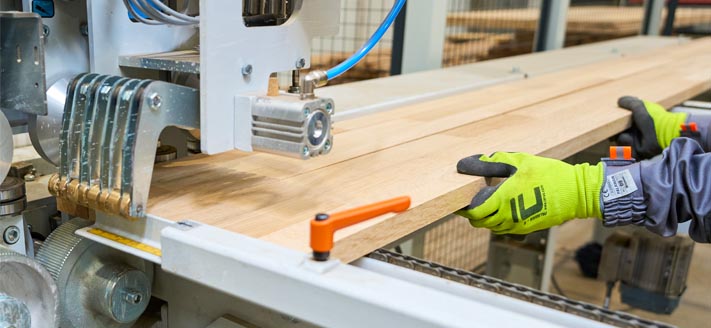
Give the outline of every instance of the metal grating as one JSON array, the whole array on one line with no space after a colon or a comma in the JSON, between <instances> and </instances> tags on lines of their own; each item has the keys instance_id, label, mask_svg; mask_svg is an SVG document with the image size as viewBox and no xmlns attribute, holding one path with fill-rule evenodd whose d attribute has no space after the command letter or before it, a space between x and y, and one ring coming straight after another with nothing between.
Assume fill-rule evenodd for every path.
<instances>
[{"instance_id":1,"label":"metal grating","mask_svg":"<svg viewBox=\"0 0 711 328\"><path fill-rule=\"evenodd\" d=\"M449 7L443 63L444 67L461 65L485 60L524 54L532 52L534 36L538 24L540 13L540 1L532 0L513 0L505 1L483 0L449 0Z\"/></svg>"},{"instance_id":2,"label":"metal grating","mask_svg":"<svg viewBox=\"0 0 711 328\"><path fill-rule=\"evenodd\" d=\"M345 60L365 43L382 22L394 4L394 0L342 0L340 31L337 36L317 38L312 42L312 69L328 69ZM391 28L381 41L364 60L342 76L328 83L331 85L388 76L390 75L392 41L393 43L393 29Z\"/></svg>"}]
</instances>

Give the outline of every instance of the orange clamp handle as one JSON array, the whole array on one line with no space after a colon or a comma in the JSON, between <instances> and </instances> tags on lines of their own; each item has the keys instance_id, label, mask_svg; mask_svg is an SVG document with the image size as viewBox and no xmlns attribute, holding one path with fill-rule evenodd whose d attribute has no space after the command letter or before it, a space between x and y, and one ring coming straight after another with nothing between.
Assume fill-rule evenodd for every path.
<instances>
[{"instance_id":1,"label":"orange clamp handle","mask_svg":"<svg viewBox=\"0 0 711 328\"><path fill-rule=\"evenodd\" d=\"M333 239L336 231L356 224L391 212L396 213L404 212L410 207L411 201L409 196L404 196L340 212L331 215L325 214L317 214L315 218L310 222L310 245L313 251L314 259L318 261L327 261L334 244Z\"/></svg>"}]
</instances>

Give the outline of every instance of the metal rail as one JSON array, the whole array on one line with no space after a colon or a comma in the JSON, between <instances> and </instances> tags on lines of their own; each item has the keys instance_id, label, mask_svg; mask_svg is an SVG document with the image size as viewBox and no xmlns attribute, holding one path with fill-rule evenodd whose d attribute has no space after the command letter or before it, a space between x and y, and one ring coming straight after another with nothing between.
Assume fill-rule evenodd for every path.
<instances>
[{"instance_id":1,"label":"metal rail","mask_svg":"<svg viewBox=\"0 0 711 328\"><path fill-rule=\"evenodd\" d=\"M608 310L596 305L578 301L557 295L547 293L525 286L511 283L498 279L436 264L412 257L380 249L368 255L369 258L377 260L456 282L504 295L589 319L620 327L652 327L657 328L674 326L663 323L648 320L622 312Z\"/></svg>"}]
</instances>

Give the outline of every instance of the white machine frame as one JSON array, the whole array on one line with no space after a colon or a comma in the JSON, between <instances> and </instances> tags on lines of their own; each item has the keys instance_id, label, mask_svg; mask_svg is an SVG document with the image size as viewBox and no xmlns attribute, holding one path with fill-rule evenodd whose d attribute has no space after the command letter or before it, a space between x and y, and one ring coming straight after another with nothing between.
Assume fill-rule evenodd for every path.
<instances>
[{"instance_id":1,"label":"white machine frame","mask_svg":"<svg viewBox=\"0 0 711 328\"><path fill-rule=\"evenodd\" d=\"M312 260L307 254L211 226L189 221L175 223L150 215L141 228L127 227L133 234L122 233L161 250L160 257L89 232L93 228L104 230L123 230L112 226L118 218L98 217L96 225L76 231L79 235L141 257L160 265L160 274L168 280L158 283L157 295L187 288L184 294L193 294L192 289L212 288L233 298L229 308L238 308L237 304L243 300L297 319L321 326L336 327L390 327L395 326L418 327L446 326L453 327L467 327L475 323L482 326L517 327L524 322L531 327L608 327L602 323L473 287L442 279L367 258L360 259L351 265L335 260L320 262ZM209 323L200 313L223 310L224 305L216 304L210 311L210 306L194 304L194 307L175 309L172 304L168 319L172 327L204 326ZM195 285L172 284L170 278L191 280ZM229 313L213 313L219 317Z\"/></svg>"},{"instance_id":2,"label":"white machine frame","mask_svg":"<svg viewBox=\"0 0 711 328\"><path fill-rule=\"evenodd\" d=\"M252 152L251 137L251 109L238 105L245 103L236 101L237 96L266 95L269 76L273 73L289 71L310 66L311 40L316 37L337 34L339 26L341 1L323 0L304 0L288 21L279 26L257 27L245 27L242 17L243 0L213 0L200 2L200 14L210 19L201 19L199 26L153 26L129 21L123 1L88 0L89 35L91 71L104 74L121 75L119 57L124 56L166 52L193 47L200 44L200 88L201 148L204 153L215 154L235 149ZM244 69L250 67L248 75ZM301 67L302 59L306 65Z\"/></svg>"}]
</instances>

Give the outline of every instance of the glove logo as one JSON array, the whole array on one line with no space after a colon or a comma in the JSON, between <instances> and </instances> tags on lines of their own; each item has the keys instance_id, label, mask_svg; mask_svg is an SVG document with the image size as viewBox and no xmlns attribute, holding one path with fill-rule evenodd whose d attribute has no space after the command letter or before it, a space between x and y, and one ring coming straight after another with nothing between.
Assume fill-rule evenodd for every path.
<instances>
[{"instance_id":1,"label":"glove logo","mask_svg":"<svg viewBox=\"0 0 711 328\"><path fill-rule=\"evenodd\" d=\"M515 198L511 198L510 201L512 216L514 223L518 223L520 221L533 220L546 214L545 210L547 209L545 198L545 193L542 185L532 189L537 203L527 208L524 203L524 197L523 193L518 195L518 206Z\"/></svg>"}]
</instances>

